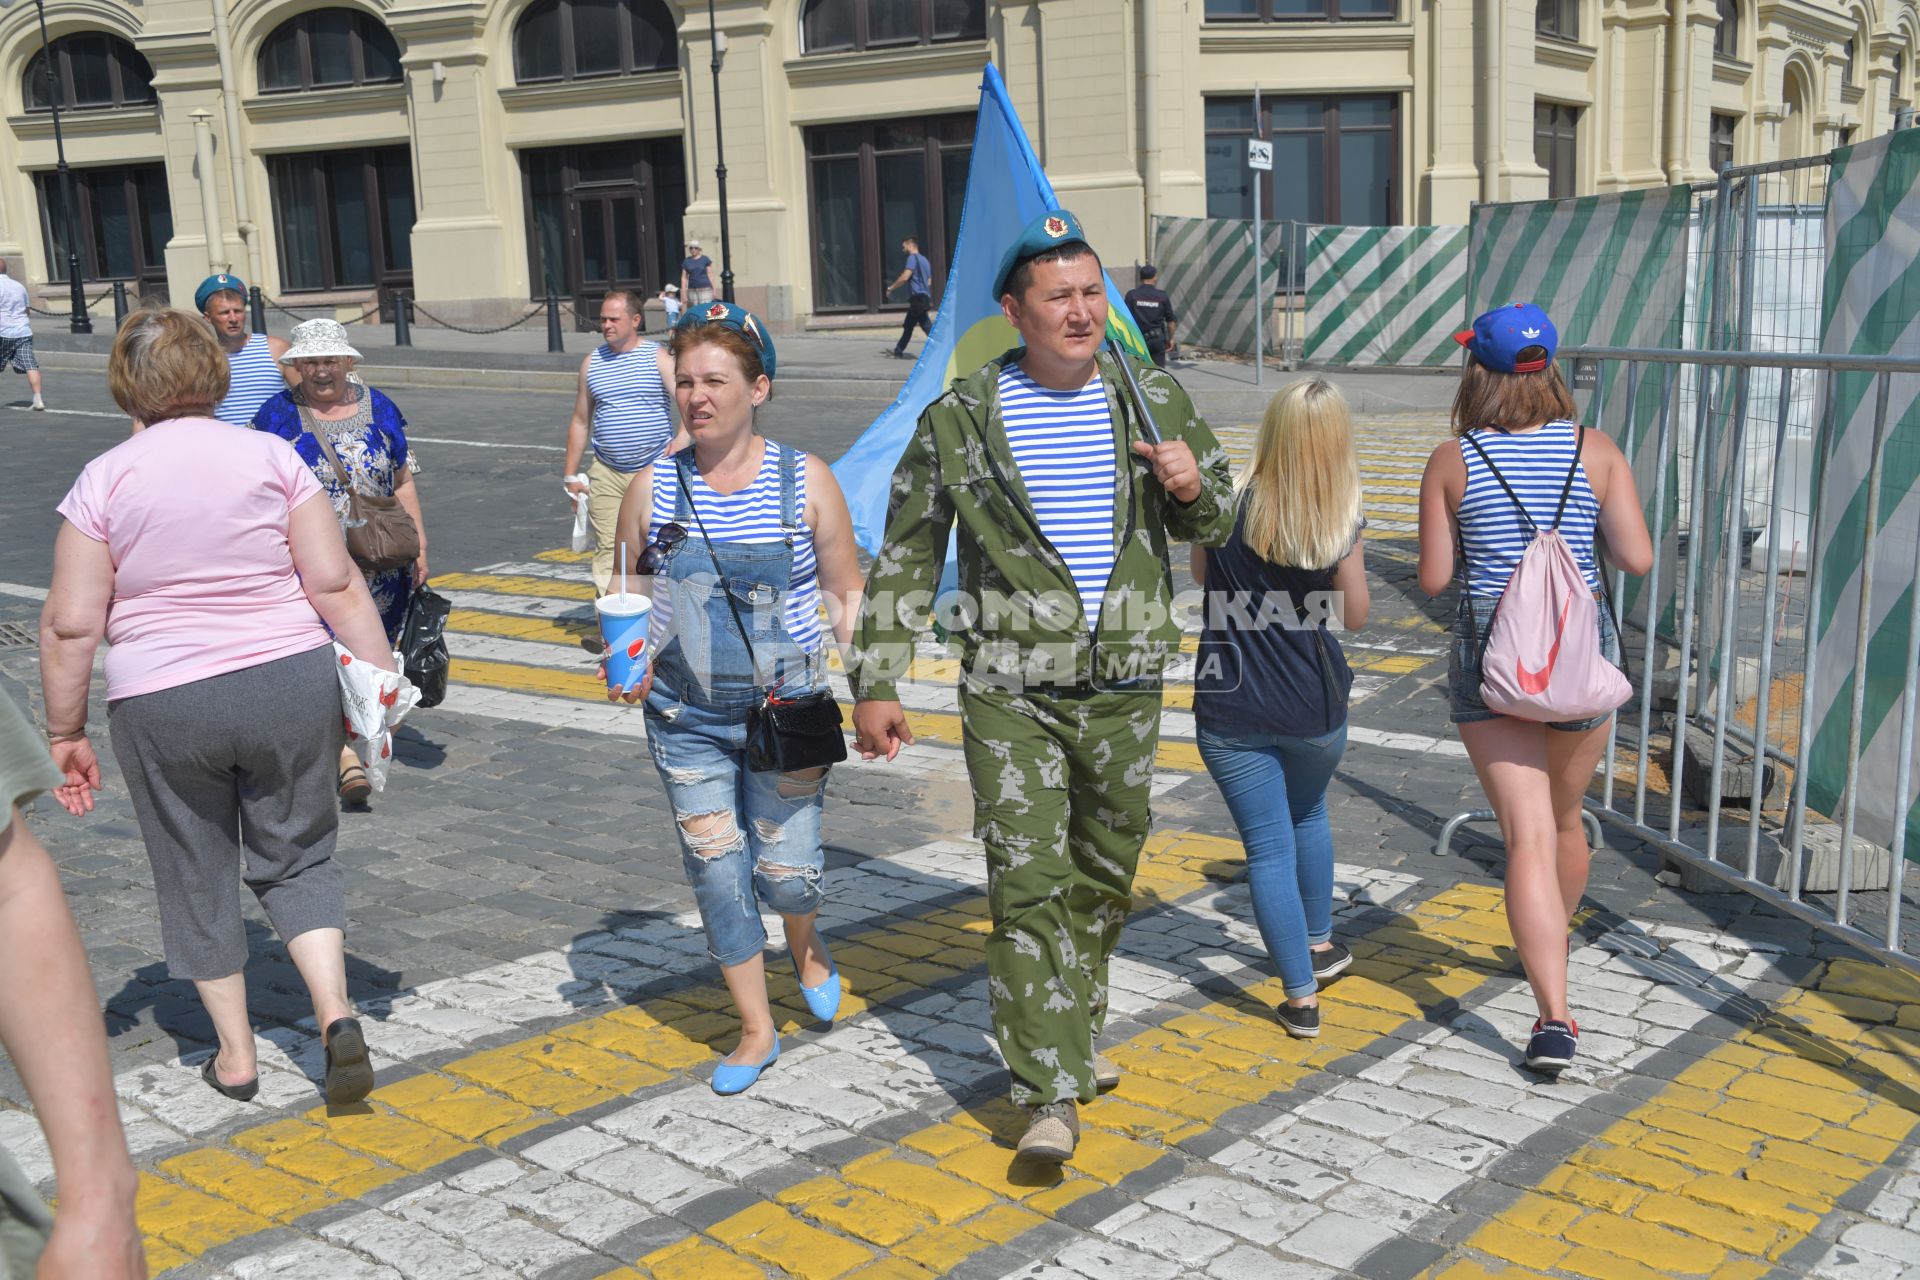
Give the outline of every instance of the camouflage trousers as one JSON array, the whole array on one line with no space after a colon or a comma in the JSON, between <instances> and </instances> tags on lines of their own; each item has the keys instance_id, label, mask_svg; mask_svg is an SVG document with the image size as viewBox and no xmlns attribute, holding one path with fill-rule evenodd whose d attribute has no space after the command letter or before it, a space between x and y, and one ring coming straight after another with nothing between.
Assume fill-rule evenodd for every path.
<instances>
[{"instance_id":1,"label":"camouflage trousers","mask_svg":"<svg viewBox=\"0 0 1920 1280\"><path fill-rule=\"evenodd\" d=\"M965 755L975 800L975 832L985 844L992 929L985 947L994 1031L1013 1078L1012 1101L1021 1106L1094 1098L1093 1041L1105 1022L1108 963L1131 905L1132 876L1150 825L1150 791L1160 723L1161 691L1070 693L1007 690L969 678L960 688Z\"/></svg>"}]
</instances>

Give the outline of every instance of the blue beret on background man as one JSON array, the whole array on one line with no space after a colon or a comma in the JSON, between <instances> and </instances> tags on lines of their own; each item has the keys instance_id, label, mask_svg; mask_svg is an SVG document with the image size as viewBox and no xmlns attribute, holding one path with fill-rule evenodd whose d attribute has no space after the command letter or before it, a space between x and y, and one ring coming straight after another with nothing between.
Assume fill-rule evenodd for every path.
<instances>
[{"instance_id":1,"label":"blue beret on background man","mask_svg":"<svg viewBox=\"0 0 1920 1280\"><path fill-rule=\"evenodd\" d=\"M1023 263L1046 252L1074 243L1090 246L1076 217L1065 209L1052 209L1030 221L1004 253L994 276L993 297L997 300L1007 293L1007 279Z\"/></svg>"},{"instance_id":2,"label":"blue beret on background man","mask_svg":"<svg viewBox=\"0 0 1920 1280\"><path fill-rule=\"evenodd\" d=\"M749 311L733 303L716 299L709 303L689 306L684 310L676 327L689 327L709 323L717 323L741 333L759 349L764 372L770 380L775 376L776 354L773 342L762 323Z\"/></svg>"},{"instance_id":3,"label":"blue beret on background man","mask_svg":"<svg viewBox=\"0 0 1920 1280\"><path fill-rule=\"evenodd\" d=\"M216 293L224 291L232 291L238 294L244 299L247 295L247 288L239 278L230 274L220 273L207 277L195 290L194 298L196 310L204 311L208 300Z\"/></svg>"}]
</instances>

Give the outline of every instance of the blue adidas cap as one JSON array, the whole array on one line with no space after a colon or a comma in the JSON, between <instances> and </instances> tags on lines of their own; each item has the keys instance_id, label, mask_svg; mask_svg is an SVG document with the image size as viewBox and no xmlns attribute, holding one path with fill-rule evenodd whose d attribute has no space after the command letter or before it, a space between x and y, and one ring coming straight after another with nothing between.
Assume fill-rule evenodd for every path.
<instances>
[{"instance_id":1,"label":"blue adidas cap","mask_svg":"<svg viewBox=\"0 0 1920 1280\"><path fill-rule=\"evenodd\" d=\"M1557 329L1544 310L1535 304L1517 301L1485 313L1475 319L1472 328L1455 334L1455 338L1482 365L1501 373L1524 373L1544 370L1551 364L1558 346Z\"/></svg>"}]
</instances>

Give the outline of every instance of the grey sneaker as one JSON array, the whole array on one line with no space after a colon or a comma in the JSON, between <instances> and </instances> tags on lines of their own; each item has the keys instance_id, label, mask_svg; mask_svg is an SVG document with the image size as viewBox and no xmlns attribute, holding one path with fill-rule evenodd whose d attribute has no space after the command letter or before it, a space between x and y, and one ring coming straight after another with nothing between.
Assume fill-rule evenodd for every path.
<instances>
[{"instance_id":1,"label":"grey sneaker","mask_svg":"<svg viewBox=\"0 0 1920 1280\"><path fill-rule=\"evenodd\" d=\"M1057 1164L1068 1160L1075 1150L1080 1130L1076 1100L1065 1100L1036 1107L1031 1111L1028 1126L1017 1147L1017 1156L1034 1162Z\"/></svg>"},{"instance_id":2,"label":"grey sneaker","mask_svg":"<svg viewBox=\"0 0 1920 1280\"><path fill-rule=\"evenodd\" d=\"M1122 1076L1121 1068L1104 1054L1096 1052L1093 1057L1092 1066L1097 1090L1104 1092L1114 1089L1120 1084Z\"/></svg>"}]
</instances>

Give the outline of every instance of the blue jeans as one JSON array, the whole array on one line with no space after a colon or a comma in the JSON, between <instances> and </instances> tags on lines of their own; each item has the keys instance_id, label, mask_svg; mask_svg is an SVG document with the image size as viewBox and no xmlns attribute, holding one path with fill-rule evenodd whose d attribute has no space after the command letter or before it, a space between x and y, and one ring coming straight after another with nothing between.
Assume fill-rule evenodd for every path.
<instances>
[{"instance_id":1,"label":"blue jeans","mask_svg":"<svg viewBox=\"0 0 1920 1280\"><path fill-rule=\"evenodd\" d=\"M1323 737L1303 738L1269 734L1226 736L1199 729L1198 748L1240 831L1247 857L1247 871L1256 923L1290 1000L1312 995L1317 989L1309 953L1311 947L1331 940L1333 844L1325 800L1326 788L1344 752L1348 730L1345 723Z\"/></svg>"}]
</instances>

